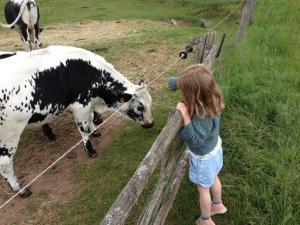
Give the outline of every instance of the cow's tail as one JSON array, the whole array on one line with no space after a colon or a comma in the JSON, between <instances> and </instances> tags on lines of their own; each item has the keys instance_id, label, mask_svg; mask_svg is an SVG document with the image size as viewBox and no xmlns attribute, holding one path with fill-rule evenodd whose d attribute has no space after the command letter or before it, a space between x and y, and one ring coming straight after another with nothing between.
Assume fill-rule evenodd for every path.
<instances>
[{"instance_id":1,"label":"cow's tail","mask_svg":"<svg viewBox=\"0 0 300 225\"><path fill-rule=\"evenodd\" d=\"M19 13L17 17L13 23L9 24L4 24L0 23L0 26L4 28L12 28L18 21L21 17L25 8L29 2L31 0L23 0L22 4L21 4Z\"/></svg>"}]
</instances>

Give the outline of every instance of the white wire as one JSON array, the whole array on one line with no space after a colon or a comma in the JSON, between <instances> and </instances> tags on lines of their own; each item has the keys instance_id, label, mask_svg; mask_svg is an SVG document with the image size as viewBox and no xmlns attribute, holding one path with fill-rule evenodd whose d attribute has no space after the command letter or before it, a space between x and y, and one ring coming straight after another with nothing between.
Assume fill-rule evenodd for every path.
<instances>
[{"instance_id":1,"label":"white wire","mask_svg":"<svg viewBox=\"0 0 300 225\"><path fill-rule=\"evenodd\" d=\"M229 13L220 21L207 31L208 32L212 31L213 30L221 24L231 15L238 9L239 9L241 4L240 5L236 7Z\"/></svg>"}]
</instances>

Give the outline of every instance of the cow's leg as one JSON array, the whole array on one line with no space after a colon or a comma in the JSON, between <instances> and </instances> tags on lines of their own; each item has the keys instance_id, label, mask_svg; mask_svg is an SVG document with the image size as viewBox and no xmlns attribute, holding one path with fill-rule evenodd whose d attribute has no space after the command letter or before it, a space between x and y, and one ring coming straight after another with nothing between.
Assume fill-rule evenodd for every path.
<instances>
[{"instance_id":1,"label":"cow's leg","mask_svg":"<svg viewBox=\"0 0 300 225\"><path fill-rule=\"evenodd\" d=\"M0 172L1 174L8 183L14 192L19 192L22 188L17 179L14 173L13 166L13 155L9 155L3 156L4 155L0 156ZM22 197L28 197L33 193L28 189L24 189L18 194ZM3 152L5 150L2 150L2 151ZM5 148L0 148L3 149L4 149Z\"/></svg>"},{"instance_id":2,"label":"cow's leg","mask_svg":"<svg viewBox=\"0 0 300 225\"><path fill-rule=\"evenodd\" d=\"M56 136L53 131L49 125L50 124L44 124L42 127L43 132L47 138L51 141L55 141L56 140Z\"/></svg>"},{"instance_id":3,"label":"cow's leg","mask_svg":"<svg viewBox=\"0 0 300 225\"><path fill-rule=\"evenodd\" d=\"M27 42L27 37L26 39L27 35L27 32L24 32L25 37L24 35L23 37L23 33L20 26L15 26L15 29L16 31L19 35L24 47L26 51L27 51L31 50L29 48L29 46Z\"/></svg>"},{"instance_id":4,"label":"cow's leg","mask_svg":"<svg viewBox=\"0 0 300 225\"><path fill-rule=\"evenodd\" d=\"M13 166L13 158L17 150L18 142L19 144L20 137L25 127L28 123L28 120L26 118L18 117L19 120L14 122L12 121L6 122L1 126L0 133L1 133L0 140L0 173L8 183L14 192L19 192L21 197L27 197L32 194L28 188L23 190L14 173Z\"/></svg>"},{"instance_id":5,"label":"cow's leg","mask_svg":"<svg viewBox=\"0 0 300 225\"><path fill-rule=\"evenodd\" d=\"M75 111L73 108L72 113L73 111L75 121L77 125L79 131L82 137L83 141L84 149L87 153L89 156L93 158L97 156L97 152L93 149L92 145L89 139L89 133L91 132L90 127L91 122L92 124L91 112L91 107L89 106L79 106L77 105Z\"/></svg>"},{"instance_id":6,"label":"cow's leg","mask_svg":"<svg viewBox=\"0 0 300 225\"><path fill-rule=\"evenodd\" d=\"M102 124L103 120L102 116L99 114L95 112L91 112L91 115L93 119L92 121L93 121L90 125L91 131L93 131L92 136L95 137L99 137L101 136L101 132L96 129L97 127L95 126L100 126L98 125Z\"/></svg>"},{"instance_id":7,"label":"cow's leg","mask_svg":"<svg viewBox=\"0 0 300 225\"><path fill-rule=\"evenodd\" d=\"M37 24L35 24L34 27L34 35L35 33L34 41L35 49L39 49L42 45L42 43L39 38L39 34L42 30L43 29L38 27L40 26Z\"/></svg>"},{"instance_id":8,"label":"cow's leg","mask_svg":"<svg viewBox=\"0 0 300 225\"><path fill-rule=\"evenodd\" d=\"M94 111L93 114L93 123L97 126L103 123L103 119L100 113L99 115L98 113Z\"/></svg>"},{"instance_id":9,"label":"cow's leg","mask_svg":"<svg viewBox=\"0 0 300 225\"><path fill-rule=\"evenodd\" d=\"M37 47L37 43L35 34L35 30L34 27L30 26L30 28L28 25L28 31L29 37L28 41L30 45L31 49L38 49Z\"/></svg>"},{"instance_id":10,"label":"cow's leg","mask_svg":"<svg viewBox=\"0 0 300 225\"><path fill-rule=\"evenodd\" d=\"M24 45L26 50L29 51L32 49L30 42L28 41L29 37L28 36L27 26L26 24L22 24L24 25L20 26L21 39Z\"/></svg>"}]
</instances>

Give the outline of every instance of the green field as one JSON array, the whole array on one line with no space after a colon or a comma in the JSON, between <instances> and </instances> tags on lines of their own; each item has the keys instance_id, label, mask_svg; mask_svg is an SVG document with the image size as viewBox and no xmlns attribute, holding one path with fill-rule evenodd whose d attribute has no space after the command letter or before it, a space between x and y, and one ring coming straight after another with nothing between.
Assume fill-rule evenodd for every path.
<instances>
[{"instance_id":1,"label":"green field","mask_svg":"<svg viewBox=\"0 0 300 225\"><path fill-rule=\"evenodd\" d=\"M259 0L257 6L254 24L248 28L244 40L238 44L234 43L239 15L239 10L217 29L219 36L225 29L228 34L222 54L215 67L215 75L225 95L226 109L222 117L221 132L224 148L224 166L221 176L223 187L223 200L229 210L227 214L214 219L217 225L300 225L300 158L299 154L300 138L300 28L300 2L296 0ZM87 0L83 1L73 0L38 0L42 13L41 24L46 27L50 25L95 20L112 21L119 20L148 20L160 22L174 18L186 22L186 26L168 26L146 27L138 31L138 35L131 36L100 43L88 42L83 45L88 49L100 53L118 68L124 68L123 62L142 64L152 63L151 53L159 53L169 57L156 71L161 71L176 59L179 51L192 39L204 33L205 29L198 27L200 14L213 24L220 20L233 9L238 6L239 1L229 0L184 0L119 0L105 1ZM154 104L155 128L146 130L131 122L124 122L119 132L115 133L109 146L101 150L97 159L87 165L78 163L72 167L76 189L73 200L63 204L58 202L41 211L45 216L37 217L31 224L91 225L99 224L111 205L149 149L166 122L171 109L180 99L179 94L167 90L165 85L161 85L152 92ZM166 225L192 225L199 215L198 198L196 188L186 177L167 220ZM177 73L193 62L193 54L189 59L177 65L165 74L166 78ZM37 203L30 202L25 210L27 215L32 213L43 204L41 200ZM142 207L137 205L127 224L134 224ZM139 66L134 73L133 81L153 71L139 71ZM48 193L40 193L42 199L47 201ZM152 192L152 183L146 192ZM20 224L16 218L11 224ZM148 199L145 192L142 199ZM144 147L140 148L142 142Z\"/></svg>"}]
</instances>

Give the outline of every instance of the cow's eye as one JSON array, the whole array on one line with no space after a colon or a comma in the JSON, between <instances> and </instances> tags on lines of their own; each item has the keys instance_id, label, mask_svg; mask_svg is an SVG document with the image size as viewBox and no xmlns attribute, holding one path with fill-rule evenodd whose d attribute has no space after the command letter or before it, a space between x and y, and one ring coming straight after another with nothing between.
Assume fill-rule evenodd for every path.
<instances>
[{"instance_id":1,"label":"cow's eye","mask_svg":"<svg viewBox=\"0 0 300 225\"><path fill-rule=\"evenodd\" d=\"M143 110L144 112L144 106L139 106L138 105L137 110L142 112Z\"/></svg>"}]
</instances>

